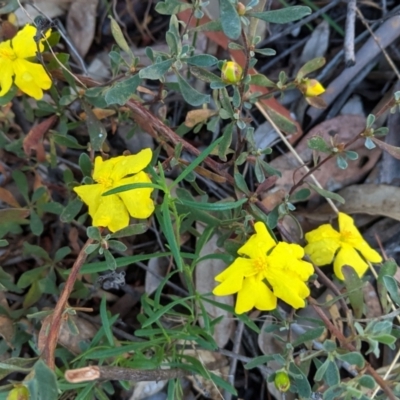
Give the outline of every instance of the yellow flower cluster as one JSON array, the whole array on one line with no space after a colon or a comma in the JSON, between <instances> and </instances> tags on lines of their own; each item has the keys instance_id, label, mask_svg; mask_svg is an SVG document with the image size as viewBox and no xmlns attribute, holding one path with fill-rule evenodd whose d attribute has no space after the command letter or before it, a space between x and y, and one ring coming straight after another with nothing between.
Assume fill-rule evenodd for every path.
<instances>
[{"instance_id":1,"label":"yellow flower cluster","mask_svg":"<svg viewBox=\"0 0 400 400\"><path fill-rule=\"evenodd\" d=\"M154 212L154 203L150 196L153 190L152 188L143 188L133 189L106 196L101 195L106 192L124 185L138 183L151 183L149 176L142 170L149 165L152 158L152 153L151 149L147 148L134 155L116 157L105 161L98 155L95 160L93 179L98 183L74 187L74 190L84 202L88 205L89 213L93 220L93 226L104 227L108 227L110 231L114 232L128 226L130 217L142 219L148 218Z\"/></svg>"},{"instance_id":2,"label":"yellow flower cluster","mask_svg":"<svg viewBox=\"0 0 400 400\"><path fill-rule=\"evenodd\" d=\"M304 249L300 245L281 242L276 243L269 233L264 223L256 222L254 226L256 232L248 240L238 251L239 257L225 270L214 278L219 284L213 291L214 295L221 296L237 294L235 312L239 314L249 311L254 307L260 310L271 310L276 308L278 298L297 309L305 306L305 300L310 294L306 282L313 273L313 267L311 263L302 260L304 254L308 255L313 263L318 266L334 263L334 272L339 279L343 280L342 266L347 265L353 267L360 277L365 273L368 267L366 260L377 264L382 261L381 256L369 246L355 226L352 218L343 213L339 213L339 233L328 223L304 235L308 243Z\"/></svg>"},{"instance_id":3,"label":"yellow flower cluster","mask_svg":"<svg viewBox=\"0 0 400 400\"><path fill-rule=\"evenodd\" d=\"M23 92L39 101L43 96L43 90L51 88L52 82L42 65L29 61L29 59L35 57L38 49L43 52L44 46L42 42L36 43L34 39L37 29L33 26L27 25L12 39L0 43L0 96L4 96L10 89L13 83ZM48 31L46 36L50 35L50 31Z\"/></svg>"}]
</instances>

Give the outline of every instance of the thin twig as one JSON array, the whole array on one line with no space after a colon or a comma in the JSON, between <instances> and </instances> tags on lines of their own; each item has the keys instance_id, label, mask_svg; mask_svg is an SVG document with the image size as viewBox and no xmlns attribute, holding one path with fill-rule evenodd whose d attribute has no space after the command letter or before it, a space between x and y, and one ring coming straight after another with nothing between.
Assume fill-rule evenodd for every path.
<instances>
[{"instance_id":1,"label":"thin twig","mask_svg":"<svg viewBox=\"0 0 400 400\"><path fill-rule=\"evenodd\" d=\"M239 352L242 341L242 337L244 329L244 323L241 321L239 321L238 326L235 333L234 344L232 351L233 353L238 354ZM233 387L235 380L235 376L237 365L237 358L233 358L231 363L230 365L228 377L229 382ZM232 394L226 390L224 392L224 400L231 400L232 396Z\"/></svg>"},{"instance_id":2,"label":"thin twig","mask_svg":"<svg viewBox=\"0 0 400 400\"><path fill-rule=\"evenodd\" d=\"M355 30L356 8L356 0L349 0L347 7L347 14L345 28L344 52L345 56L345 63L346 67L350 67L354 65L356 61L355 56L354 43L355 45Z\"/></svg>"},{"instance_id":3,"label":"thin twig","mask_svg":"<svg viewBox=\"0 0 400 400\"><path fill-rule=\"evenodd\" d=\"M84 263L87 257L87 255L85 251L88 246L93 243L93 240L89 238L80 252L71 269L71 270L55 308L52 317L50 327L43 324L42 329L49 330L44 348L42 354L44 360L51 369L54 369L55 365L55 359L54 355L59 335L61 323L62 323L62 316L68 301L68 299L72 291L76 280L81 267ZM46 332L40 331L40 335L46 335Z\"/></svg>"},{"instance_id":4,"label":"thin twig","mask_svg":"<svg viewBox=\"0 0 400 400\"><path fill-rule=\"evenodd\" d=\"M370 33L373 38L378 46L381 50L384 56L399 80L400 80L400 74L396 66L389 55L385 49L381 44L379 40L372 30L358 7L357 6L356 11L359 17L364 25Z\"/></svg>"},{"instance_id":5,"label":"thin twig","mask_svg":"<svg viewBox=\"0 0 400 400\"><path fill-rule=\"evenodd\" d=\"M273 127L289 150L304 169L305 169L306 173L309 173L310 169L306 166L301 158L297 152L286 138L284 134L280 130L271 118L264 108L260 102L256 102L256 106L263 115ZM326 198L326 200L331 207L333 211L337 214L340 212L331 199ZM313 174L310 174L310 178L314 181L315 185L321 189L323 189L322 185L319 182Z\"/></svg>"}]
</instances>

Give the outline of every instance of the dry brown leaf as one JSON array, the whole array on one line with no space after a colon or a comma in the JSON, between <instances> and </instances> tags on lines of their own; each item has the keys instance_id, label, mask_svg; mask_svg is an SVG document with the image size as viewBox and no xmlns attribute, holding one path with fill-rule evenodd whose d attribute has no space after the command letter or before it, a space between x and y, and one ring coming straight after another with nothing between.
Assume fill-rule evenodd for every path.
<instances>
[{"instance_id":1,"label":"dry brown leaf","mask_svg":"<svg viewBox=\"0 0 400 400\"><path fill-rule=\"evenodd\" d=\"M222 379L227 380L229 372L229 365L226 357L218 353L206 350L190 349L186 349L183 354L191 356L199 360L206 369L211 371ZM221 390L214 382L199 375L193 376L186 376L192 383L194 388L206 398L214 400L222 400L223 398Z\"/></svg>"},{"instance_id":2,"label":"dry brown leaf","mask_svg":"<svg viewBox=\"0 0 400 400\"><path fill-rule=\"evenodd\" d=\"M20 208L21 206L10 191L6 189L0 187L0 200L6 203L11 206L16 208Z\"/></svg>"},{"instance_id":3,"label":"dry brown leaf","mask_svg":"<svg viewBox=\"0 0 400 400\"><path fill-rule=\"evenodd\" d=\"M113 115L116 113L115 110L110 110L98 108L95 108L92 110L95 115L97 119L101 120L102 119L108 118L108 117ZM86 120L86 114L87 113L83 112L79 114L79 118L82 120Z\"/></svg>"},{"instance_id":4,"label":"dry brown leaf","mask_svg":"<svg viewBox=\"0 0 400 400\"><path fill-rule=\"evenodd\" d=\"M385 216L400 221L400 188L398 187L386 185L362 184L360 185L353 185L342 189L339 193L345 200L344 204L340 206L340 210L346 213L351 214L363 213L373 215Z\"/></svg>"},{"instance_id":5,"label":"dry brown leaf","mask_svg":"<svg viewBox=\"0 0 400 400\"><path fill-rule=\"evenodd\" d=\"M337 328L339 332L343 332L343 322L341 319L340 311L338 305L340 304L337 302L331 304L328 308L331 318L333 325ZM326 296L326 301L330 302L334 299L334 298L335 297L330 294Z\"/></svg>"},{"instance_id":6,"label":"dry brown leaf","mask_svg":"<svg viewBox=\"0 0 400 400\"><path fill-rule=\"evenodd\" d=\"M39 162L43 162L46 160L44 147L42 142L44 136L48 131L56 122L58 119L57 115L52 115L31 129L23 141L23 148L25 153L28 157L31 156L32 149L36 151L36 157Z\"/></svg>"},{"instance_id":7,"label":"dry brown leaf","mask_svg":"<svg viewBox=\"0 0 400 400\"><path fill-rule=\"evenodd\" d=\"M163 278L164 278L170 264L169 258L164 257L162 258L153 258L149 260L148 266L148 270L146 271L145 284L145 293L149 295L156 291L160 285Z\"/></svg>"},{"instance_id":8,"label":"dry brown leaf","mask_svg":"<svg viewBox=\"0 0 400 400\"><path fill-rule=\"evenodd\" d=\"M366 315L365 313L366 318L376 318L382 316L382 309L380 301L376 291L372 284L368 281L366 281L363 286L363 290L366 308Z\"/></svg>"},{"instance_id":9,"label":"dry brown leaf","mask_svg":"<svg viewBox=\"0 0 400 400\"><path fill-rule=\"evenodd\" d=\"M328 161L320 168L314 174L325 190L336 191L346 186L359 182L375 165L381 154L381 150L377 149L371 151L365 148L363 138L350 145L348 150L357 151L360 159L348 162L348 168L344 170L340 169L336 163L336 159L332 159ZM307 141L314 136L320 136L329 142L332 137L336 135L337 141L345 143L351 140L358 134L365 129L365 118L357 115L341 115L330 120L325 121L318 125L308 132L298 144L295 149L306 164L312 161L313 151L307 147ZM271 162L271 166L281 171L282 177L277 180L274 190L281 188L288 192L293 185L293 181L297 182L306 172L304 168L299 168L299 164L292 155L289 153L276 158ZM312 196L316 196L316 192L312 191Z\"/></svg>"},{"instance_id":10,"label":"dry brown leaf","mask_svg":"<svg viewBox=\"0 0 400 400\"><path fill-rule=\"evenodd\" d=\"M198 263L195 270L195 280L196 290L200 293L210 293L216 285L215 276L224 270L227 266L221 259L208 259ZM219 347L223 348L229 340L232 332L235 327L235 323L231 314L226 311L207 302L203 302L204 307L209 315L214 319L221 316L223 317L219 323L215 325L213 337ZM199 257L220 252L224 251L218 247L216 242L218 238L215 234L203 247L200 252ZM212 295L209 299L231 306L234 304L233 296L216 296ZM201 224L197 223L196 228L201 234L204 230L204 228ZM199 321L200 325L204 326L202 318L200 318Z\"/></svg>"},{"instance_id":11,"label":"dry brown leaf","mask_svg":"<svg viewBox=\"0 0 400 400\"><path fill-rule=\"evenodd\" d=\"M79 54L83 57L86 55L92 43L94 37L96 25L96 15L98 3L98 0L75 0L70 7L67 18L67 30L69 35Z\"/></svg>"},{"instance_id":12,"label":"dry brown leaf","mask_svg":"<svg viewBox=\"0 0 400 400\"><path fill-rule=\"evenodd\" d=\"M217 111L208 109L198 109L196 110L192 110L187 113L185 121L185 125L190 128L192 128L196 125L202 122L204 122L209 118L215 115L217 115Z\"/></svg>"},{"instance_id":13,"label":"dry brown leaf","mask_svg":"<svg viewBox=\"0 0 400 400\"><path fill-rule=\"evenodd\" d=\"M78 330L78 334L73 334L69 328L67 320L63 320L61 325L60 332L58 340L59 344L68 349L72 354L77 355L82 352L82 345L89 342L96 334L98 332L98 328L88 321L75 315L68 315L68 319L70 319L75 325Z\"/></svg>"}]
</instances>

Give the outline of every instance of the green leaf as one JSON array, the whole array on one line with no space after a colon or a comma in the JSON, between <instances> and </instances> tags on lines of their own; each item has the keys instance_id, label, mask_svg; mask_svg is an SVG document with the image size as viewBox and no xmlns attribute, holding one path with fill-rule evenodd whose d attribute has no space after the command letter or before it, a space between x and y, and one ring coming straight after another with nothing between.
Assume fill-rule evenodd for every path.
<instances>
[{"instance_id":1,"label":"green leaf","mask_svg":"<svg viewBox=\"0 0 400 400\"><path fill-rule=\"evenodd\" d=\"M12 101L12 100L15 96L17 92L17 87L14 85L12 85L10 89L4 96L0 97L0 106L4 106L8 103Z\"/></svg>"},{"instance_id":2,"label":"green leaf","mask_svg":"<svg viewBox=\"0 0 400 400\"><path fill-rule=\"evenodd\" d=\"M179 87L181 91L182 95L186 102L195 107L198 106L202 105L205 103L209 103L210 101L210 97L209 95L205 95L199 92L195 89L190 86L186 80L184 80L182 76L177 72L176 71L176 75L178 80Z\"/></svg>"},{"instance_id":3,"label":"green leaf","mask_svg":"<svg viewBox=\"0 0 400 400\"><path fill-rule=\"evenodd\" d=\"M226 155L232 142L233 130L235 124L236 123L232 122L226 126L223 131L222 138L223 138L218 148L218 154L219 158L223 161L227 161L227 159Z\"/></svg>"},{"instance_id":4,"label":"green leaf","mask_svg":"<svg viewBox=\"0 0 400 400\"><path fill-rule=\"evenodd\" d=\"M400 304L400 298L398 290L397 282L396 281L393 277L387 275L383 277L383 282L393 301L399 306Z\"/></svg>"},{"instance_id":5,"label":"green leaf","mask_svg":"<svg viewBox=\"0 0 400 400\"><path fill-rule=\"evenodd\" d=\"M55 143L60 145L63 146L74 149L86 149L87 147L80 144L78 142L76 138L70 135L65 135L53 133L51 138L53 138Z\"/></svg>"},{"instance_id":6,"label":"green leaf","mask_svg":"<svg viewBox=\"0 0 400 400\"><path fill-rule=\"evenodd\" d=\"M325 330L325 327L316 327L318 328L313 328L307 331L303 334L301 335L292 343L293 347L296 347L306 342L314 340L318 338L322 335Z\"/></svg>"},{"instance_id":7,"label":"green leaf","mask_svg":"<svg viewBox=\"0 0 400 400\"><path fill-rule=\"evenodd\" d=\"M266 105L265 110L279 129L288 134L295 134L297 131L297 127L295 123L290 119L279 113L275 110L267 106Z\"/></svg>"},{"instance_id":8,"label":"green leaf","mask_svg":"<svg viewBox=\"0 0 400 400\"><path fill-rule=\"evenodd\" d=\"M364 358L360 353L356 352L348 352L350 353L342 354L337 354L336 357L337 358L342 361L349 363L351 365L355 365L359 368L364 368L365 363L365 359Z\"/></svg>"},{"instance_id":9,"label":"green leaf","mask_svg":"<svg viewBox=\"0 0 400 400\"><path fill-rule=\"evenodd\" d=\"M191 66L190 69L191 74L195 76L197 78L201 80L209 83L213 82L217 82L223 84L225 84L224 83L220 77L205 69L200 67L195 66Z\"/></svg>"},{"instance_id":10,"label":"green leaf","mask_svg":"<svg viewBox=\"0 0 400 400\"><path fill-rule=\"evenodd\" d=\"M331 147L322 137L318 136L314 136L307 141L307 145L310 149L326 153L331 153L332 151Z\"/></svg>"},{"instance_id":11,"label":"green leaf","mask_svg":"<svg viewBox=\"0 0 400 400\"><path fill-rule=\"evenodd\" d=\"M364 295L362 290L363 286L363 282L362 281L355 270L350 266L346 265L342 267L342 272L345 278L344 283L346 287L351 306L352 306L355 318L360 319L363 313Z\"/></svg>"},{"instance_id":12,"label":"green leaf","mask_svg":"<svg viewBox=\"0 0 400 400\"><path fill-rule=\"evenodd\" d=\"M133 224L126 227L110 235L111 238L117 238L133 236L141 234L147 231L149 227L147 223L136 223L138 224Z\"/></svg>"},{"instance_id":13,"label":"green leaf","mask_svg":"<svg viewBox=\"0 0 400 400\"><path fill-rule=\"evenodd\" d=\"M102 325L103 328L109 344L113 347L114 345L114 340L109 319L107 313L107 305L106 298L103 294L101 301L100 308L100 314Z\"/></svg>"},{"instance_id":14,"label":"green leaf","mask_svg":"<svg viewBox=\"0 0 400 400\"><path fill-rule=\"evenodd\" d=\"M367 388L372 390L373 389L376 387L376 383L373 377L369 375L362 375L358 380L359 385L360 385Z\"/></svg>"},{"instance_id":15,"label":"green leaf","mask_svg":"<svg viewBox=\"0 0 400 400\"><path fill-rule=\"evenodd\" d=\"M159 185L151 183L134 183L132 184L127 184L119 186L115 188L102 193L102 196L107 196L131 190L145 188L152 188L160 190L164 189Z\"/></svg>"},{"instance_id":16,"label":"green leaf","mask_svg":"<svg viewBox=\"0 0 400 400\"><path fill-rule=\"evenodd\" d=\"M111 32L118 46L124 51L131 57L131 61L134 57L134 56L123 34L121 29L118 24L115 20L110 14L108 17L111 21Z\"/></svg>"},{"instance_id":17,"label":"green leaf","mask_svg":"<svg viewBox=\"0 0 400 400\"><path fill-rule=\"evenodd\" d=\"M38 215L35 210L31 210L30 217L30 228L32 232L35 236L39 236L43 233L44 227L41 219Z\"/></svg>"},{"instance_id":18,"label":"green leaf","mask_svg":"<svg viewBox=\"0 0 400 400\"><path fill-rule=\"evenodd\" d=\"M92 174L92 163L89 156L85 153L81 153L79 157L79 165L81 169L83 176L91 176Z\"/></svg>"},{"instance_id":19,"label":"green leaf","mask_svg":"<svg viewBox=\"0 0 400 400\"><path fill-rule=\"evenodd\" d=\"M120 81L108 88L104 92L105 96L105 100L108 105L118 104L122 106L130 99L135 92L141 81L139 74L137 74L132 76L127 79Z\"/></svg>"},{"instance_id":20,"label":"green leaf","mask_svg":"<svg viewBox=\"0 0 400 400\"><path fill-rule=\"evenodd\" d=\"M202 55L195 55L190 57L182 58L182 62L183 61L191 65L199 67L210 67L216 64L217 64L218 60L216 57L209 55L204 54Z\"/></svg>"},{"instance_id":21,"label":"green leaf","mask_svg":"<svg viewBox=\"0 0 400 400\"><path fill-rule=\"evenodd\" d=\"M158 62L143 69L139 71L139 76L141 79L145 79L156 80L161 79L164 75L170 68L172 65L174 61L173 59L169 59L167 60Z\"/></svg>"},{"instance_id":22,"label":"green leaf","mask_svg":"<svg viewBox=\"0 0 400 400\"><path fill-rule=\"evenodd\" d=\"M58 390L57 379L55 374L41 359L35 363L34 368L34 373L33 378L27 381L24 381L24 384L28 387L30 394L30 400L53 400L58 399Z\"/></svg>"},{"instance_id":23,"label":"green leaf","mask_svg":"<svg viewBox=\"0 0 400 400\"><path fill-rule=\"evenodd\" d=\"M267 48L263 48L265 49L254 49L254 52L260 54L267 56L272 56L276 55L276 51L273 49Z\"/></svg>"},{"instance_id":24,"label":"green leaf","mask_svg":"<svg viewBox=\"0 0 400 400\"><path fill-rule=\"evenodd\" d=\"M182 272L183 270L183 262L182 257L180 252L180 248L172 222L168 203L169 199L166 195L161 206L161 212L156 212L157 217L163 229L162 230L166 238L176 263L178 270Z\"/></svg>"},{"instance_id":25,"label":"green leaf","mask_svg":"<svg viewBox=\"0 0 400 400\"><path fill-rule=\"evenodd\" d=\"M234 209L239 207L247 202L248 201L247 197L242 199L234 202L223 201L214 203L206 203L194 202L183 199L179 199L180 202L185 205L194 209L198 209L208 211L221 211Z\"/></svg>"},{"instance_id":26,"label":"green leaf","mask_svg":"<svg viewBox=\"0 0 400 400\"><path fill-rule=\"evenodd\" d=\"M366 126L367 128L371 128L373 125L375 121L375 116L373 114L369 114L366 121Z\"/></svg>"},{"instance_id":27,"label":"green leaf","mask_svg":"<svg viewBox=\"0 0 400 400\"><path fill-rule=\"evenodd\" d=\"M302 188L290 196L290 200L293 201L304 201L310 196L311 192L308 188Z\"/></svg>"},{"instance_id":28,"label":"green leaf","mask_svg":"<svg viewBox=\"0 0 400 400\"><path fill-rule=\"evenodd\" d=\"M71 200L60 215L60 220L65 223L68 223L73 221L80 211L83 205L82 201L78 198L74 198L76 199Z\"/></svg>"},{"instance_id":29,"label":"green leaf","mask_svg":"<svg viewBox=\"0 0 400 400\"><path fill-rule=\"evenodd\" d=\"M175 186L180 182L191 172L199 165L203 162L214 149L222 141L222 137L220 137L220 138L211 143L206 149L202 151L200 155L186 167L184 171L180 174L170 186L170 189Z\"/></svg>"},{"instance_id":30,"label":"green leaf","mask_svg":"<svg viewBox=\"0 0 400 400\"><path fill-rule=\"evenodd\" d=\"M304 6L295 6L289 7L283 9L263 12L247 12L246 15L248 17L253 17L268 22L279 24L283 24L298 20L310 14L311 14L311 8Z\"/></svg>"},{"instance_id":31,"label":"green leaf","mask_svg":"<svg viewBox=\"0 0 400 400\"><path fill-rule=\"evenodd\" d=\"M220 6L220 18L223 31L227 37L234 40L238 39L241 33L241 22L240 17L235 7L230 0L219 0Z\"/></svg>"},{"instance_id":32,"label":"green leaf","mask_svg":"<svg viewBox=\"0 0 400 400\"><path fill-rule=\"evenodd\" d=\"M180 12L190 8L194 8L192 4L184 3L177 0L164 0L166 1L161 1L157 3L155 9L159 14L166 15L170 15L177 14Z\"/></svg>"},{"instance_id":33,"label":"green leaf","mask_svg":"<svg viewBox=\"0 0 400 400\"><path fill-rule=\"evenodd\" d=\"M329 198L336 201L340 202L340 203L344 204L345 202L344 198L337 194L321 188L309 182L307 182L308 185L314 189L317 193L326 198Z\"/></svg>"},{"instance_id":34,"label":"green leaf","mask_svg":"<svg viewBox=\"0 0 400 400\"><path fill-rule=\"evenodd\" d=\"M82 99L81 102L83 108L85 112L86 116L85 122L88 129L90 140L92 150L97 151L103 150L102 149L103 144L107 137L107 133L104 126L94 113L92 109L87 102Z\"/></svg>"},{"instance_id":35,"label":"green leaf","mask_svg":"<svg viewBox=\"0 0 400 400\"><path fill-rule=\"evenodd\" d=\"M379 342L387 345L391 345L396 342L397 338L393 336L388 334L383 334L375 336L374 335L373 339Z\"/></svg>"},{"instance_id":36,"label":"green leaf","mask_svg":"<svg viewBox=\"0 0 400 400\"><path fill-rule=\"evenodd\" d=\"M310 399L311 397L311 387L309 382L307 378L302 371L302 370L295 365L292 361L289 366L289 371L288 369L289 374L292 378L297 388L298 395L302 398L306 399Z\"/></svg>"},{"instance_id":37,"label":"green leaf","mask_svg":"<svg viewBox=\"0 0 400 400\"><path fill-rule=\"evenodd\" d=\"M329 387L334 386L340 383L340 377L338 368L335 362L328 360L328 366L325 373L324 378L325 381Z\"/></svg>"},{"instance_id":38,"label":"green leaf","mask_svg":"<svg viewBox=\"0 0 400 400\"><path fill-rule=\"evenodd\" d=\"M247 196L250 196L250 191L244 178L242 174L238 173L235 173L234 176L235 184L237 188Z\"/></svg>"},{"instance_id":39,"label":"green leaf","mask_svg":"<svg viewBox=\"0 0 400 400\"><path fill-rule=\"evenodd\" d=\"M321 68L325 65L326 61L324 57L319 57L313 59L309 61L301 67L296 76L296 81L301 81L304 77L312 72Z\"/></svg>"},{"instance_id":40,"label":"green leaf","mask_svg":"<svg viewBox=\"0 0 400 400\"><path fill-rule=\"evenodd\" d=\"M12 173L12 177L24 199L28 204L29 202L29 187L27 179L24 173L19 170L14 170Z\"/></svg>"}]
</instances>

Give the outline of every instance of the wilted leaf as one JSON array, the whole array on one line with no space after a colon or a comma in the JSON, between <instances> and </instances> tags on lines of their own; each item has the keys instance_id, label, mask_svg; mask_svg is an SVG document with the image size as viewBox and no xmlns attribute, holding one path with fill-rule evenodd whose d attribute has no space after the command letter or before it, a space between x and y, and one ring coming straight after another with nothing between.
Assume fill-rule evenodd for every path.
<instances>
[{"instance_id":1,"label":"wilted leaf","mask_svg":"<svg viewBox=\"0 0 400 400\"><path fill-rule=\"evenodd\" d=\"M202 122L204 122L211 117L217 114L217 111L208 109L200 109L196 110L192 110L187 113L185 121L185 125L190 128L192 128L196 125Z\"/></svg>"}]
</instances>

